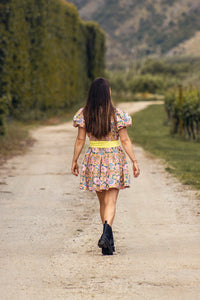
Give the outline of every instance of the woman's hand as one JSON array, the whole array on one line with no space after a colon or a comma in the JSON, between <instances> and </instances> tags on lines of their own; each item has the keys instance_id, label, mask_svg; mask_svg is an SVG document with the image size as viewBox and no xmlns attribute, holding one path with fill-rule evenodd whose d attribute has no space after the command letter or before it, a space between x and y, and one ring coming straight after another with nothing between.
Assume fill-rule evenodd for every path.
<instances>
[{"instance_id":1,"label":"woman's hand","mask_svg":"<svg viewBox=\"0 0 200 300\"><path fill-rule=\"evenodd\" d=\"M79 172L79 167L77 162L75 161L72 162L72 166L71 170L73 175L78 176Z\"/></svg>"},{"instance_id":2,"label":"woman's hand","mask_svg":"<svg viewBox=\"0 0 200 300\"><path fill-rule=\"evenodd\" d=\"M140 171L139 167L137 163L137 161L133 161L133 173L134 177L138 177L140 173Z\"/></svg>"}]
</instances>

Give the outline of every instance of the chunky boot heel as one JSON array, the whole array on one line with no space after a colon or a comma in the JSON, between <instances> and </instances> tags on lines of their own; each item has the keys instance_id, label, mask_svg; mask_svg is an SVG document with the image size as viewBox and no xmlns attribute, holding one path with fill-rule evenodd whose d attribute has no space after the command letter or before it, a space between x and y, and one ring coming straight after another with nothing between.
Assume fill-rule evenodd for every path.
<instances>
[{"instance_id":1,"label":"chunky boot heel","mask_svg":"<svg viewBox=\"0 0 200 300\"><path fill-rule=\"evenodd\" d=\"M102 254L105 255L110 255L109 252L108 248L102 248Z\"/></svg>"}]
</instances>

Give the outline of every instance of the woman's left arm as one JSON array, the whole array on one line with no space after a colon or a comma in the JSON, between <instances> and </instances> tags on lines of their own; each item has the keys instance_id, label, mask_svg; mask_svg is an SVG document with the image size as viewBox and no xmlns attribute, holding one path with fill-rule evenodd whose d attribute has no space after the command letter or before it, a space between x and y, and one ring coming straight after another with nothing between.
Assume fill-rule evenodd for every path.
<instances>
[{"instance_id":1,"label":"woman's left arm","mask_svg":"<svg viewBox=\"0 0 200 300\"><path fill-rule=\"evenodd\" d=\"M72 161L72 166L71 170L73 175L78 176L79 172L79 167L77 161L85 143L86 135L86 129L82 127L78 127L78 134L75 143L74 149L74 153Z\"/></svg>"}]
</instances>

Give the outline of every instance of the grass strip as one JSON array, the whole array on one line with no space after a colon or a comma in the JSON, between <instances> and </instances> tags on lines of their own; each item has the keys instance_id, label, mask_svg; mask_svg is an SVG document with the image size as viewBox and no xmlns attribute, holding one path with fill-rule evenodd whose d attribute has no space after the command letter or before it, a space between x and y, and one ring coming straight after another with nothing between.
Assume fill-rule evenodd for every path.
<instances>
[{"instance_id":1,"label":"grass strip","mask_svg":"<svg viewBox=\"0 0 200 300\"><path fill-rule=\"evenodd\" d=\"M183 184L190 185L196 189L200 189L200 143L192 141L185 140L183 137L179 137L170 135L170 129L167 123L167 119L166 114L164 110L164 105L152 105L143 110L138 112L133 115L133 126L128 129L129 135L133 143L139 144L146 150L150 152L156 156L163 159L168 163L166 169L169 172L173 174L181 180Z\"/></svg>"}]
</instances>

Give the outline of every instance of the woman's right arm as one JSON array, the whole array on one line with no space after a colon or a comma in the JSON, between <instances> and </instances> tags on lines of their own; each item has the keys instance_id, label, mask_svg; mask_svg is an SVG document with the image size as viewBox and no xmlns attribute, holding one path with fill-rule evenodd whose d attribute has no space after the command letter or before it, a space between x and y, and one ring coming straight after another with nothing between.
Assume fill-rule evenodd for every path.
<instances>
[{"instance_id":1,"label":"woman's right arm","mask_svg":"<svg viewBox=\"0 0 200 300\"><path fill-rule=\"evenodd\" d=\"M74 147L74 154L72 160L72 166L71 168L73 175L78 176L79 172L79 167L77 161L85 143L86 135L86 129L81 127L78 127L78 133Z\"/></svg>"},{"instance_id":2,"label":"woman's right arm","mask_svg":"<svg viewBox=\"0 0 200 300\"><path fill-rule=\"evenodd\" d=\"M138 177L140 173L140 170L134 153L132 144L127 132L127 129L125 128L123 128L119 130L120 141L121 141L122 146L126 152L133 163L133 171L134 177Z\"/></svg>"}]
</instances>

